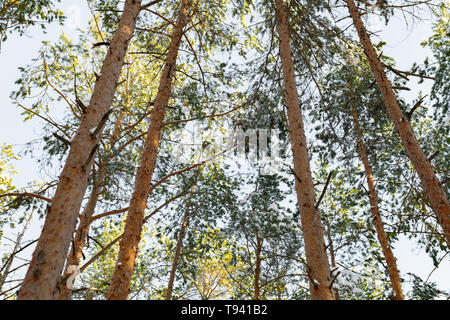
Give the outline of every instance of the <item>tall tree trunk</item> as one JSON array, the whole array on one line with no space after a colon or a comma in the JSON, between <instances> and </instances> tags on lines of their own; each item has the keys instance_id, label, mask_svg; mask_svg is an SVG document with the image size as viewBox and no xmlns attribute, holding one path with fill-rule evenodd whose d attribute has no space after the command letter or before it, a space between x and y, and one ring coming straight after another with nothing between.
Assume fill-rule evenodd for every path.
<instances>
[{"instance_id":1,"label":"tall tree trunk","mask_svg":"<svg viewBox=\"0 0 450 320\"><path fill-rule=\"evenodd\" d=\"M442 227L447 244L450 248L450 203L442 187L433 170L431 165L419 144L408 120L401 111L390 82L386 75L382 64L372 44L369 36L364 26L358 10L353 0L346 0L347 5L371 68L379 87L389 116L393 122L396 130L400 137L405 149L406 154L412 163L421 180L422 187L436 216L439 223Z\"/></svg>"},{"instance_id":2,"label":"tall tree trunk","mask_svg":"<svg viewBox=\"0 0 450 320\"><path fill-rule=\"evenodd\" d=\"M325 231L328 241L328 245L330 256L330 264L333 271L336 267L336 262L335 251L333 241L330 230L330 226L327 220L326 227L327 228L326 233ZM333 289L335 300L340 300L339 291L337 288L333 288Z\"/></svg>"},{"instance_id":3,"label":"tall tree trunk","mask_svg":"<svg viewBox=\"0 0 450 320\"><path fill-rule=\"evenodd\" d=\"M22 230L17 236L13 249L10 256L6 262L6 265L2 266L3 272L0 276L0 292L2 292L2 289L5 282L9 274L11 269L10 269L14 261L15 256L18 251L25 233L31 220L33 214L32 210L25 222L24 226Z\"/></svg>"},{"instance_id":4,"label":"tall tree trunk","mask_svg":"<svg viewBox=\"0 0 450 320\"><path fill-rule=\"evenodd\" d=\"M262 241L263 240L258 237L257 236L256 251L255 271L254 280L254 298L255 300L259 300L261 299L260 290L260 284L261 264L261 259Z\"/></svg>"},{"instance_id":5,"label":"tall tree trunk","mask_svg":"<svg viewBox=\"0 0 450 320\"><path fill-rule=\"evenodd\" d=\"M369 190L369 198L373 220L376 230L378 239L382 249L387 265L391 286L395 294L395 300L404 300L404 295L402 289L399 273L397 268L397 264L388 239L385 232L383 223L380 216L377 195L371 167L367 156L362 134L359 124L359 117L356 109L354 109L352 113L353 121L356 135L358 151L362 162L363 162L366 177Z\"/></svg>"},{"instance_id":6,"label":"tall tree trunk","mask_svg":"<svg viewBox=\"0 0 450 320\"><path fill-rule=\"evenodd\" d=\"M89 105L84 114L79 128L71 144L69 154L50 207L47 213L44 226L22 286L18 295L18 299L52 299L58 280L61 275L76 225L81 203L87 187L89 175L93 160L104 125L108 117L129 42L133 35L137 18L140 11L141 0L127 0L116 32L111 42L101 70L101 74L96 83Z\"/></svg>"},{"instance_id":7,"label":"tall tree trunk","mask_svg":"<svg viewBox=\"0 0 450 320\"><path fill-rule=\"evenodd\" d=\"M106 177L108 160L107 157L99 162L98 175L95 181L86 206L80 216L80 220L79 225L76 231L71 250L70 251L65 268L66 270L61 278L62 282L59 288L55 293L58 300L67 300L71 298L72 290L67 285L66 281L71 274L70 270L68 270L69 266L79 266L80 262L83 257L83 250L86 243L89 232L90 225L90 221L95 211L98 199L102 191L103 185ZM113 148L119 137L120 131L122 124L124 114L122 111L116 120L114 130L108 144L109 151Z\"/></svg>"},{"instance_id":8,"label":"tall tree trunk","mask_svg":"<svg viewBox=\"0 0 450 320\"><path fill-rule=\"evenodd\" d=\"M140 166L137 171L134 191L130 203L123 236L121 240L118 258L112 278L110 287L105 298L112 300L125 300L129 293L133 271L142 230L143 218L151 183L151 179L155 166L161 132L166 110L171 93L172 80L184 27L187 23L186 14L189 0L182 0L182 4L172 36L170 45L163 70L161 76L157 95L154 102L154 106L150 118L150 125L147 134Z\"/></svg>"},{"instance_id":9,"label":"tall tree trunk","mask_svg":"<svg viewBox=\"0 0 450 320\"><path fill-rule=\"evenodd\" d=\"M178 267L179 259L183 241L186 229L188 227L189 221L189 206L187 206L185 214L182 222L177 241L177 244L175 250L175 254L173 259L168 285L165 297L165 300L171 300L173 289L173 287L176 271Z\"/></svg>"},{"instance_id":10,"label":"tall tree trunk","mask_svg":"<svg viewBox=\"0 0 450 320\"><path fill-rule=\"evenodd\" d=\"M289 38L290 38L286 9L282 0L276 0L276 6L278 25L278 33L280 40L280 49L287 111L291 145L293 157L296 189L297 196L300 213L305 246L306 257L309 270L310 280L310 290L312 299L333 300L334 296L330 288L331 280L331 273L324 240L324 232L319 211L316 207L316 197L312 178L302 115L299 102Z\"/></svg>"}]
</instances>

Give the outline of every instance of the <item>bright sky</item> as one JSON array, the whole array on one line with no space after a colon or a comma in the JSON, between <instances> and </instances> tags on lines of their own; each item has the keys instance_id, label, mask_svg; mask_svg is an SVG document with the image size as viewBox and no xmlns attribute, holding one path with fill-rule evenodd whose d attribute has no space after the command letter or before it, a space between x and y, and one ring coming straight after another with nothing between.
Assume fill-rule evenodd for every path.
<instances>
[{"instance_id":1,"label":"bright sky","mask_svg":"<svg viewBox=\"0 0 450 320\"><path fill-rule=\"evenodd\" d=\"M0 143L13 144L15 152L19 152L24 144L38 137L42 123L38 120L33 120L23 123L20 109L11 103L9 95L15 88L14 81L19 78L18 67L28 65L37 56L43 40L56 41L63 31L72 40L77 40L76 26L86 27L90 14L85 1L65 0L62 9L69 18L65 26L61 27L54 24L50 26L47 34L43 34L38 27L29 30L28 35L20 38L12 36L2 45L0 55L1 76L0 81L0 101L2 101L2 109L0 121ZM396 59L398 69L408 70L414 62L421 62L429 53L428 49L422 48L419 44L431 34L431 27L429 23L423 22L414 26L413 32L405 26L401 19L393 19L390 24L381 34L382 39L388 43L384 50L385 54ZM400 241L394 244L394 250L402 276L408 279L406 272L412 272L426 279L434 267L430 258L423 252L415 247L414 243L402 237ZM19 173L14 179L14 183L20 187L24 187L29 181L39 180L42 175L39 171L35 160L27 157L13 163ZM439 288L450 291L450 257L436 270L429 279L438 283ZM424 83L420 88L416 85L411 86L412 90L403 95L410 102L419 95L419 90L427 92L431 83ZM40 223L35 222L27 232L26 239L36 239L40 233Z\"/></svg>"}]
</instances>

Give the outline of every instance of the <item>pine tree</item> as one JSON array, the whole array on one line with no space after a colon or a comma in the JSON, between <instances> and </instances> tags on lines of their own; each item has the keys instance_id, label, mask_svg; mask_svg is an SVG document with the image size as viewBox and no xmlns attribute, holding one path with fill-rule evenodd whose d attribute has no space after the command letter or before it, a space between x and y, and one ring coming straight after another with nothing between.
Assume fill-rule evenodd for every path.
<instances>
[{"instance_id":1,"label":"pine tree","mask_svg":"<svg viewBox=\"0 0 450 320\"><path fill-rule=\"evenodd\" d=\"M130 203L124 233L120 245L120 249L115 271L111 280L111 285L106 297L111 300L126 299L129 293L130 282L133 271L142 230L142 223L144 215L144 210L147 204L147 200L151 185L151 180L155 167L162 127L169 99L171 95L172 80L176 65L176 61L183 34L183 30L188 22L187 12L189 5L189 0L182 0L180 10L175 25L164 66L161 75L158 92L154 102L154 106L150 118L150 124L147 134L146 140L142 154L141 163L136 175L135 188Z\"/></svg>"},{"instance_id":2,"label":"pine tree","mask_svg":"<svg viewBox=\"0 0 450 320\"><path fill-rule=\"evenodd\" d=\"M19 292L19 299L51 299L64 265L65 258L71 242L83 196L87 186L88 178L94 156L98 147L98 137L101 133L108 117L129 42L133 34L137 18L141 9L139 0L127 0L125 5L122 17L104 61L101 74L96 82L94 91L79 128L76 134L70 143L70 151L64 168L60 176L58 187L52 200L51 206L48 210L44 226L23 284Z\"/></svg>"},{"instance_id":3,"label":"pine tree","mask_svg":"<svg viewBox=\"0 0 450 320\"><path fill-rule=\"evenodd\" d=\"M305 244L305 249L310 278L310 289L312 299L317 299L330 300L334 299L334 295L331 289L331 272L327 253L325 249L324 232L320 217L320 213L316 205L316 197L310 169L309 158L302 116L297 90L293 63L290 46L289 27L288 18L283 0L276 0L276 5L278 28L278 32L280 39L280 54L282 63L286 105L287 109L291 144L294 166L295 182L299 208L301 216L303 233Z\"/></svg>"}]
</instances>

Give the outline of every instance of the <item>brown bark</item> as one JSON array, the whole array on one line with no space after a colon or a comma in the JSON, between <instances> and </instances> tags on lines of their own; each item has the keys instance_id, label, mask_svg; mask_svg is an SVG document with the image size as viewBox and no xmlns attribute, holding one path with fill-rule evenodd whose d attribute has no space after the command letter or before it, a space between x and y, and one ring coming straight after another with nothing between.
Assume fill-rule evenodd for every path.
<instances>
[{"instance_id":1,"label":"brown bark","mask_svg":"<svg viewBox=\"0 0 450 320\"><path fill-rule=\"evenodd\" d=\"M324 232L319 211L316 207L316 197L311 173L303 121L299 101L289 40L290 36L289 32L287 15L283 0L276 0L276 6L278 25L278 33L280 40L280 50L283 73L286 105L287 109L290 138L294 164L295 182L297 196L300 213L305 246L305 251L310 277L310 286L311 298L315 300L319 299L333 300L334 296L330 288L331 282L331 272L325 247L324 236Z\"/></svg>"},{"instance_id":2,"label":"brown bark","mask_svg":"<svg viewBox=\"0 0 450 320\"><path fill-rule=\"evenodd\" d=\"M129 42L133 35L137 18L140 11L141 0L126 0L122 16L117 30L111 42L101 70L101 74L95 85L94 91L79 128L74 138L71 142L71 147L54 196L51 206L48 210L42 232L23 283L18 295L18 299L52 299L59 278L62 272L75 228L83 197L87 187L88 179L94 157L103 128L100 124L104 124L110 110L112 102L117 86Z\"/></svg>"},{"instance_id":3,"label":"brown bark","mask_svg":"<svg viewBox=\"0 0 450 320\"><path fill-rule=\"evenodd\" d=\"M260 284L261 264L261 259L262 241L263 240L258 237L257 236L256 251L255 271L254 286L254 299L256 300L260 300L261 298L260 289Z\"/></svg>"},{"instance_id":4,"label":"brown bark","mask_svg":"<svg viewBox=\"0 0 450 320\"><path fill-rule=\"evenodd\" d=\"M154 106L150 118L150 125L147 134L140 166L137 171L134 191L130 203L123 236L120 243L120 248L118 258L112 278L110 287L105 298L112 300L125 300L129 294L132 276L142 229L144 214L151 183L151 178L154 170L159 144L160 136L166 110L171 93L172 79L175 68L180 44L183 33L183 29L187 22L186 13L189 0L182 0L182 4L172 36L170 45L163 70L161 76L157 95L154 102Z\"/></svg>"},{"instance_id":5,"label":"brown bark","mask_svg":"<svg viewBox=\"0 0 450 320\"><path fill-rule=\"evenodd\" d=\"M176 246L174 258L173 258L171 270L167 289L165 297L165 300L171 300L173 289L173 287L176 271L178 267L179 259L183 241L186 229L188 227L189 221L189 206L187 206L186 210L179 233Z\"/></svg>"},{"instance_id":6,"label":"brown bark","mask_svg":"<svg viewBox=\"0 0 450 320\"><path fill-rule=\"evenodd\" d=\"M439 223L442 227L447 244L450 248L450 203L442 187L433 170L430 162L422 150L407 118L402 112L400 108L390 82L386 75L382 64L374 48L360 16L358 9L353 0L346 0L347 5L366 55L382 95L387 112L394 125L396 130L400 137L405 149L406 154L412 163L420 179L423 190L426 195Z\"/></svg>"},{"instance_id":7,"label":"brown bark","mask_svg":"<svg viewBox=\"0 0 450 320\"><path fill-rule=\"evenodd\" d=\"M80 216L80 222L75 234L71 250L67 258L66 269L61 279L63 280L59 289L55 293L58 300L67 300L71 298L72 290L66 286L66 279L72 274L67 270L70 265L79 266L80 262L83 257L83 250L85 246L90 227L91 219L94 213L107 173L107 158L101 160L99 164L98 175L95 181L86 206ZM108 144L109 145L108 149L111 150L117 141L119 136L124 114L120 113L116 121L114 130Z\"/></svg>"},{"instance_id":8,"label":"brown bark","mask_svg":"<svg viewBox=\"0 0 450 320\"><path fill-rule=\"evenodd\" d=\"M402 289L399 273L397 266L396 259L393 253L388 239L385 232L384 227L379 211L377 194L371 166L367 154L361 130L359 124L359 117L357 111L353 110L352 116L356 135L358 151L364 166L366 178L369 190L369 198L373 220L376 229L377 235L383 254L385 258L390 279L391 286L395 294L395 300L404 300L404 295Z\"/></svg>"},{"instance_id":9,"label":"brown bark","mask_svg":"<svg viewBox=\"0 0 450 320\"><path fill-rule=\"evenodd\" d=\"M327 222L326 228L327 226L326 234L328 242L328 247L330 254L330 264L333 271L336 267L336 259L334 246L332 237L330 231L329 232L330 228L328 221ZM339 291L337 288L333 288L333 289L335 300L340 300ZM331 175L328 176L331 177Z\"/></svg>"}]
</instances>

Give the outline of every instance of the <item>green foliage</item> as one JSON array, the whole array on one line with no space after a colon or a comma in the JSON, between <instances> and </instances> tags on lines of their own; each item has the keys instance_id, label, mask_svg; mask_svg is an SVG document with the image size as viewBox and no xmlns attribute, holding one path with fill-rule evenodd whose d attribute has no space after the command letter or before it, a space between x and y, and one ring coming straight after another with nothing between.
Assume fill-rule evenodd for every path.
<instances>
[{"instance_id":1,"label":"green foliage","mask_svg":"<svg viewBox=\"0 0 450 320\"><path fill-rule=\"evenodd\" d=\"M64 20L63 12L55 8L54 9L55 3L60 2L60 0L2 0L0 3L0 41L5 42L8 37L8 33L17 33L22 36L30 26L39 25L42 29L46 30L46 24L57 21L61 24Z\"/></svg>"},{"instance_id":2,"label":"green foliage","mask_svg":"<svg viewBox=\"0 0 450 320\"><path fill-rule=\"evenodd\" d=\"M11 161L19 159L13 154L12 146L4 143L1 147L0 154L0 195L3 195L7 193L11 192L15 189L12 178L17 172L15 171ZM3 225L9 221L10 221L10 216L6 215L7 207L9 201L12 197L0 197L0 240L3 235Z\"/></svg>"},{"instance_id":3,"label":"green foliage","mask_svg":"<svg viewBox=\"0 0 450 320\"><path fill-rule=\"evenodd\" d=\"M17 156L13 153L12 146L4 143L1 147L0 154L0 193L2 194L7 193L14 189L12 183L12 179L13 175L17 174L11 162L14 160L18 160Z\"/></svg>"},{"instance_id":4,"label":"green foliage","mask_svg":"<svg viewBox=\"0 0 450 320\"><path fill-rule=\"evenodd\" d=\"M449 12L450 3L446 2L442 2L440 6L440 11L436 13L437 20L434 25L434 33L428 40L423 42L422 45L430 48L434 55L433 60L426 59L423 68L420 68L417 64L413 70L419 70L421 74L429 74L435 77L435 81L432 88L431 96L435 101L434 118L440 122L448 121L448 114L450 105L450 98L449 94L450 90L450 75L450 58L450 10ZM448 122L446 124L448 129Z\"/></svg>"},{"instance_id":5,"label":"green foliage","mask_svg":"<svg viewBox=\"0 0 450 320\"><path fill-rule=\"evenodd\" d=\"M412 290L410 294L410 298L414 300L435 300L450 298L450 294L438 289L436 283L423 281L419 276L409 273L408 273L412 278Z\"/></svg>"},{"instance_id":6,"label":"green foliage","mask_svg":"<svg viewBox=\"0 0 450 320\"><path fill-rule=\"evenodd\" d=\"M182 40L169 104L165 118L151 191L145 211L146 218L130 295L131 299L164 299L182 222L188 218L175 275L173 299L253 299L255 294L256 260L260 261L259 283L262 299L310 299L299 211L296 202L285 102L273 1L263 0L195 0L188 11L189 20ZM317 200L323 194L319 205L328 256L332 267L333 287L341 299L392 299L389 278L372 221L363 168L358 155L352 114L356 111L379 195L380 210L389 239L394 246L401 235L407 235L422 247L438 267L448 250L436 220L430 219L430 207L386 112L381 95L363 51L350 32L335 21L341 13L341 4L322 0L286 0L290 20L291 45ZM112 112L103 132L86 196L98 187L99 195L94 214L111 213L91 224L89 232L89 245L84 249L85 263L121 234L152 109L173 26L171 22L178 13L180 0L166 0L140 12L135 34L130 44L112 106ZM63 34L56 42L45 42L34 60L20 70L21 74L10 97L22 108L23 120L38 119L43 123L38 139L26 146L25 153L33 156L47 174L45 182L30 185L26 190L51 199L72 138L79 126L83 107L88 105L108 46L99 44L111 41L120 18L123 0L90 0L89 4L94 15L78 39L70 39ZM431 38L424 43L432 49L435 58L411 71L436 78L431 94L432 106L420 107L410 114L410 121L437 174L444 182L444 189L449 193L449 129L442 120L449 111L449 69L448 10L443 3ZM269 174L263 174L261 157L252 162L248 145L243 159L236 159L234 150L220 155L226 146L221 137L236 129L264 129L279 133L277 167ZM4 40L8 31L23 34L30 25L63 20L63 15L53 6L59 1L20 1L6 9L4 0L0 16L0 30ZM104 299L119 250L117 243L102 254L77 278L74 299ZM42 200L25 196L0 198L2 212L20 213L14 217L2 213L0 223L20 223L24 212L38 208L41 218L46 214ZM17 191L12 182L14 154L11 147L4 145L0 155L0 194ZM413 275L410 299L441 299L445 292ZM392 1L381 1L379 14L386 22L398 12ZM395 61L381 53L386 43L381 40L376 47L385 66L395 68ZM408 81L397 73L388 73L395 87L407 87ZM179 156L180 144L198 149L198 153L185 152L181 162ZM407 115L414 106L399 98L400 106ZM96 187L98 173L105 166L106 178ZM363 13L370 8L368 4L357 2ZM277 143L269 138L269 150ZM192 136L196 138L195 142L183 140ZM425 96L417 93L416 103ZM117 129L117 140L111 140ZM362 16L370 19L370 12Z\"/></svg>"}]
</instances>

